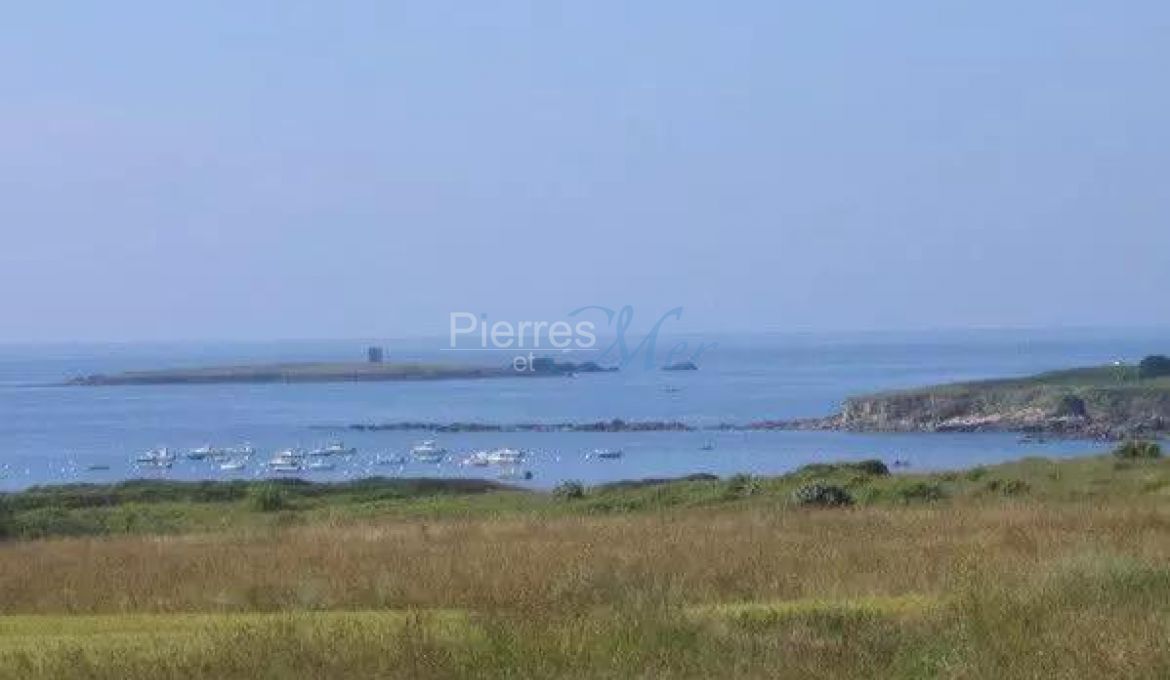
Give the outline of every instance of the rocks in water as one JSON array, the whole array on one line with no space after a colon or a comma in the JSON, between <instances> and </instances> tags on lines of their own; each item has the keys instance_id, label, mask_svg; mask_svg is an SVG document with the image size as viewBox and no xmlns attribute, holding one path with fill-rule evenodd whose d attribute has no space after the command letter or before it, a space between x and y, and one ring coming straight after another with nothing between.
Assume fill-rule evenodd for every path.
<instances>
[{"instance_id":1,"label":"rocks in water","mask_svg":"<svg viewBox=\"0 0 1170 680\"><path fill-rule=\"evenodd\" d=\"M619 418L606 421L598 421L583 423L521 423L505 424L464 422L442 423L407 421L389 423L359 424L348 425L349 429L361 431L424 431L440 433L477 432L636 432L659 431L694 431L695 427L679 421L626 421Z\"/></svg>"},{"instance_id":2,"label":"rocks in water","mask_svg":"<svg viewBox=\"0 0 1170 680\"><path fill-rule=\"evenodd\" d=\"M551 358L545 357L537 357L532 360L531 368L533 373L540 375L563 375L581 373L617 372L617 367L604 367L592 361L578 363L570 362L558 362Z\"/></svg>"}]
</instances>

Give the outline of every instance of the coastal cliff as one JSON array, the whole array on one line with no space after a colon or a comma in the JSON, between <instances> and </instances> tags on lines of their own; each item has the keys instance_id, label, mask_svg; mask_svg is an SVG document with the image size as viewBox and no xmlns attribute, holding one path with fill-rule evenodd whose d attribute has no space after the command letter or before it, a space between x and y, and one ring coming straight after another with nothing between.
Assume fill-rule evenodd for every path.
<instances>
[{"instance_id":1,"label":"coastal cliff","mask_svg":"<svg viewBox=\"0 0 1170 680\"><path fill-rule=\"evenodd\" d=\"M1023 378L966 382L848 397L839 413L825 418L770 423L776 429L825 429L879 432L958 432L1007 431L1064 436L1114 439L1135 436L1155 436L1170 433L1170 378L1142 379L1134 366L1105 366L1053 372Z\"/></svg>"}]
</instances>

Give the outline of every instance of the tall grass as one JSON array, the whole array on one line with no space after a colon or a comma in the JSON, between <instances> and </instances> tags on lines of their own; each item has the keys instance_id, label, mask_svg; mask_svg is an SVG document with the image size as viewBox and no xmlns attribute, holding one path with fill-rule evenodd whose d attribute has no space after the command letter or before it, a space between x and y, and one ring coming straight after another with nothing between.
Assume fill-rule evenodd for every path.
<instances>
[{"instance_id":1,"label":"tall grass","mask_svg":"<svg viewBox=\"0 0 1170 680\"><path fill-rule=\"evenodd\" d=\"M855 471L813 470L783 482L760 480L753 494L730 494L720 483L644 488L542 505L540 511L430 516L322 513L309 522L269 522L201 533L58 538L0 544L0 677L704 677L1167 677L1170 665L1170 517L1161 462L1116 464L1109 460L1052 465L1037 462L921 479L860 479ZM864 501L847 508L801 508L790 502L789 490L813 477L848 486ZM917 484L935 485L945 494L923 498Z\"/></svg>"}]
</instances>

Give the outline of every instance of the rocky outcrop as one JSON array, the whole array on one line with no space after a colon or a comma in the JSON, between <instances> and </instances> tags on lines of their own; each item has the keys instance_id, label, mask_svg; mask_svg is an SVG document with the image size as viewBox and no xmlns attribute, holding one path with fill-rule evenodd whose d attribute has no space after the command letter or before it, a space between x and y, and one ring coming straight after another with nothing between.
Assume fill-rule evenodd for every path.
<instances>
[{"instance_id":1,"label":"rocky outcrop","mask_svg":"<svg viewBox=\"0 0 1170 680\"><path fill-rule=\"evenodd\" d=\"M826 429L877 432L957 432L1010 431L1061 436L1115 439L1136 436L1157 436L1170 433L1170 386L1161 382L1117 381L1113 384L1103 384L1097 369L1083 369L1084 380L1078 381L1076 371L1042 375L1027 379L967 383L853 397L846 400L840 413L824 418L756 423L757 428L798 429Z\"/></svg>"}]
</instances>

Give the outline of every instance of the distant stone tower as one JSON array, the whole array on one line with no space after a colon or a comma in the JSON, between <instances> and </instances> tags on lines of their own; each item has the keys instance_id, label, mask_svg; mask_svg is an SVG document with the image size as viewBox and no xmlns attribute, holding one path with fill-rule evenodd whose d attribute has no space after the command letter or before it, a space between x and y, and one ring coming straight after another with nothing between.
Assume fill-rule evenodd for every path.
<instances>
[{"instance_id":1,"label":"distant stone tower","mask_svg":"<svg viewBox=\"0 0 1170 680\"><path fill-rule=\"evenodd\" d=\"M369 363L382 363L384 360L384 348L376 346L372 346L367 349L367 357Z\"/></svg>"}]
</instances>

